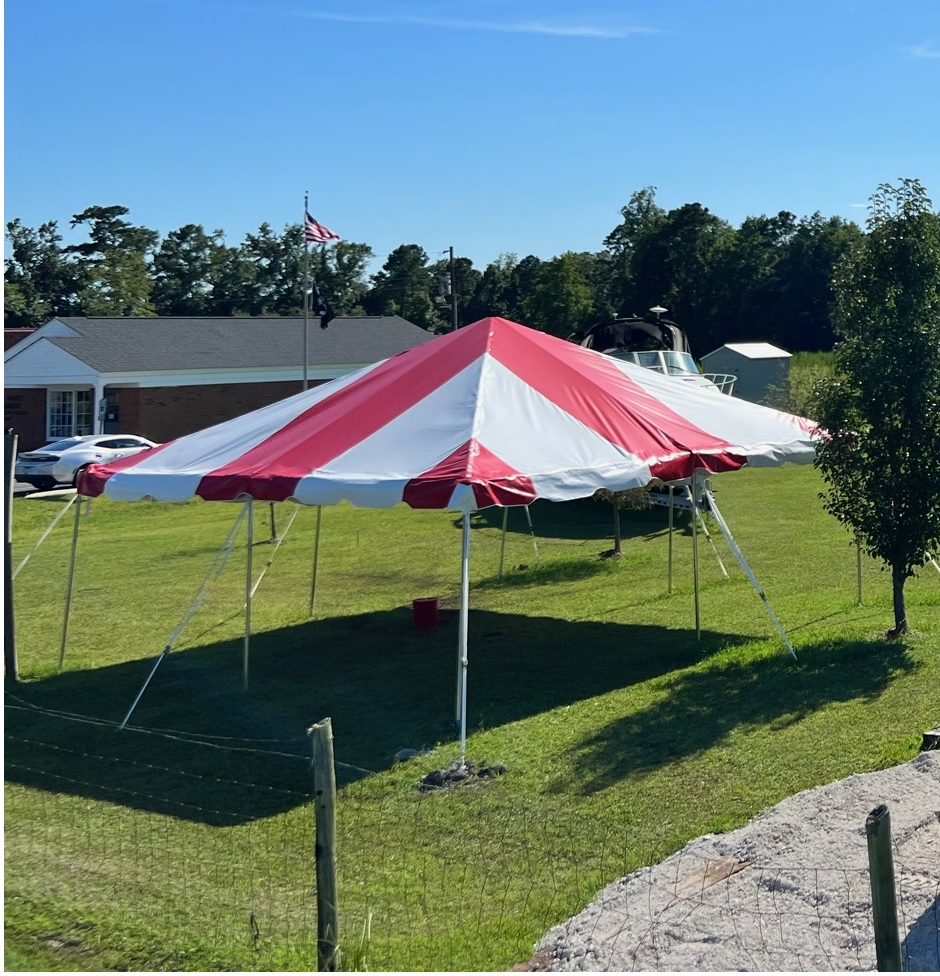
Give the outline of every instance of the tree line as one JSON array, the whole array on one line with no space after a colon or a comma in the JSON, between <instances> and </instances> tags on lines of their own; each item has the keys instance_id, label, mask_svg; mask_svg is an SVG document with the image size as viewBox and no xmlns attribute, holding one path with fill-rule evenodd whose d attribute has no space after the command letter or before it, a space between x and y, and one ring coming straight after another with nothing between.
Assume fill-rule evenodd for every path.
<instances>
[{"instance_id":1,"label":"tree line","mask_svg":"<svg viewBox=\"0 0 940 976\"><path fill-rule=\"evenodd\" d=\"M567 252L550 259L504 253L481 270L468 258L456 256L452 270L448 257L433 260L418 244L402 244L390 253L379 270L369 273L375 255L368 244L341 240L309 251L310 275L336 314L397 314L432 332L451 328L451 296L455 294L460 325L488 315L499 315L559 336L614 315L642 314L659 304L689 333L694 350L700 355L728 341L769 341L789 350L831 350L833 343L831 280L838 261L865 237L857 223L817 214L800 218L789 212L747 218L736 228L696 202L667 211L656 202L655 187L635 191L597 252ZM226 244L223 232L190 223L165 235L131 222L126 206L94 206L74 215L69 225L85 230L86 240L65 246L55 219L32 229L15 218L6 224L9 257L5 261L5 327L38 327L57 315L245 316L302 314L304 251L303 228L297 223L277 232L267 222L237 245Z\"/></svg>"}]
</instances>

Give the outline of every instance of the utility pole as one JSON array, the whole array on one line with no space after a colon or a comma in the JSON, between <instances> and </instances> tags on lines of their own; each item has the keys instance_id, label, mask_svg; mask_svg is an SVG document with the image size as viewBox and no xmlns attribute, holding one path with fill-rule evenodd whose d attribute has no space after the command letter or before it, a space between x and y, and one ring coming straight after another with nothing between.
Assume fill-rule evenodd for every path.
<instances>
[{"instance_id":1,"label":"utility pole","mask_svg":"<svg viewBox=\"0 0 940 976\"><path fill-rule=\"evenodd\" d=\"M456 269L453 245L449 249L450 264L451 294L452 328L455 332L458 328L457 296L456 279Z\"/></svg>"}]
</instances>

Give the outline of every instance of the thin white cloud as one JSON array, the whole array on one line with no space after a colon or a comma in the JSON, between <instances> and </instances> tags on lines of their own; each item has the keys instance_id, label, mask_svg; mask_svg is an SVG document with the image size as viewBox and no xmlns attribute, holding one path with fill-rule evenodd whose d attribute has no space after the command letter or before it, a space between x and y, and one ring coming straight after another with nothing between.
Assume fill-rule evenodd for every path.
<instances>
[{"instance_id":1,"label":"thin white cloud","mask_svg":"<svg viewBox=\"0 0 940 976\"><path fill-rule=\"evenodd\" d=\"M914 59L936 59L940 58L940 49L937 48L932 41L928 41L911 48L905 49L908 56Z\"/></svg>"},{"instance_id":2,"label":"thin white cloud","mask_svg":"<svg viewBox=\"0 0 940 976\"><path fill-rule=\"evenodd\" d=\"M311 19L348 23L396 25L408 25L441 29L542 35L604 39L623 39L634 35L659 33L658 29L641 27L607 27L581 23L553 23L537 20L508 22L445 19L407 15L361 15L316 11L304 11L301 16Z\"/></svg>"}]
</instances>

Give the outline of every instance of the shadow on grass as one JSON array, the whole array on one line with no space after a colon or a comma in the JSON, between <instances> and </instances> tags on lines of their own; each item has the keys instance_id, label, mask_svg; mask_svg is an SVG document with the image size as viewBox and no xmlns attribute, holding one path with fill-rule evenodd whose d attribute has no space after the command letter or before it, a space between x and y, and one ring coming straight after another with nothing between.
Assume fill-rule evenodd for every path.
<instances>
[{"instance_id":1,"label":"shadow on grass","mask_svg":"<svg viewBox=\"0 0 940 976\"><path fill-rule=\"evenodd\" d=\"M725 739L733 730L763 727L779 731L830 703L877 699L894 676L915 668L902 641L831 641L801 648L799 663L783 655L750 662L733 662L685 672L666 682L662 696L647 708L621 718L585 738L577 748L574 757L581 774L581 792L589 795L629 777L654 771L664 765L705 751Z\"/></svg>"},{"instance_id":2,"label":"shadow on grass","mask_svg":"<svg viewBox=\"0 0 940 976\"><path fill-rule=\"evenodd\" d=\"M392 766L397 750L454 743L458 611L442 610L437 629L415 630L410 608L319 620L252 636L249 690L242 691L243 642L231 640L175 652L162 661L125 731L116 731L151 670L153 659L61 674L38 682L6 686L5 757L7 779L55 792L72 793L215 824L233 824L271 815L305 802L310 792L308 727L317 720L332 717L339 786ZM693 632L658 627L534 617L475 610L470 614L468 729L497 726L687 667L745 637L705 632L697 643Z\"/></svg>"},{"instance_id":3,"label":"shadow on grass","mask_svg":"<svg viewBox=\"0 0 940 976\"><path fill-rule=\"evenodd\" d=\"M534 533L536 538L597 540L614 539L613 509L610 503L586 498L564 502L536 501L528 507L531 527L522 506L513 507L508 510L507 532L518 534ZM668 525L667 509L657 506L641 510L625 510L621 512L621 535L624 540L651 536L667 531ZM470 525L474 527L502 529L504 508L492 507L473 512ZM676 531L684 531L689 522L688 514L678 510L674 513ZM454 520L455 527L460 528L461 518Z\"/></svg>"},{"instance_id":4,"label":"shadow on grass","mask_svg":"<svg viewBox=\"0 0 940 976\"><path fill-rule=\"evenodd\" d=\"M251 641L250 690L242 691L242 642L233 640L173 653L161 664L125 732L115 730L151 671L152 660L68 673L6 689L5 758L7 779L52 792L71 794L216 825L233 825L276 814L308 802L311 787L307 727L327 716L332 717L339 786L392 766L397 750L454 743L458 611L442 611L437 629L414 630L410 608L316 621L255 635ZM830 702L879 695L894 672L909 667L902 644L862 643L809 648L798 666L785 656L685 671L725 648L754 638L705 631L698 643L693 632L660 627L534 617L475 610L469 617L468 729L491 728L679 671L660 702L590 735L578 749L587 792L715 744L734 727L790 721Z\"/></svg>"}]
</instances>

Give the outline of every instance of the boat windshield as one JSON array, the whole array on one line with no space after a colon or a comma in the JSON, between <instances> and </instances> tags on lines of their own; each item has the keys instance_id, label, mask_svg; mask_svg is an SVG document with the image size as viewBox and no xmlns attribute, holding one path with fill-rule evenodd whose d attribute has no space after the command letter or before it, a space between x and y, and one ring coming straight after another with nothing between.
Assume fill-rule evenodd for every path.
<instances>
[{"instance_id":1,"label":"boat windshield","mask_svg":"<svg viewBox=\"0 0 940 976\"><path fill-rule=\"evenodd\" d=\"M670 375L698 375L699 372L692 356L686 352L662 351L650 351L636 352L618 351L615 356L624 360L654 371Z\"/></svg>"}]
</instances>

